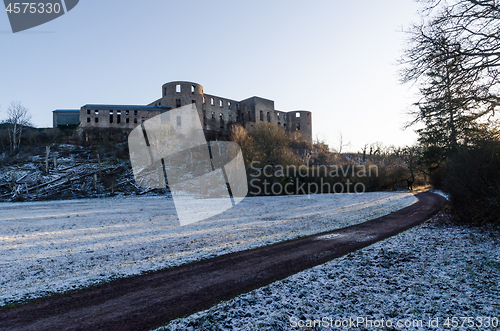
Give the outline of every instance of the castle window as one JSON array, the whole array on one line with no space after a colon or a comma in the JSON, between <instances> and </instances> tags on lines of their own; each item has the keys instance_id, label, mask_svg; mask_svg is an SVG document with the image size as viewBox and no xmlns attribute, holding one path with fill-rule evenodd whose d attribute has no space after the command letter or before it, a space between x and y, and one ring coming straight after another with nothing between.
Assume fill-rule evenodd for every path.
<instances>
[{"instance_id":1,"label":"castle window","mask_svg":"<svg viewBox=\"0 0 500 331\"><path fill-rule=\"evenodd\" d=\"M238 102L236 105L237 107L238 112L240 109L240 105Z\"/></svg>"},{"instance_id":2,"label":"castle window","mask_svg":"<svg viewBox=\"0 0 500 331\"><path fill-rule=\"evenodd\" d=\"M91 121L90 117L87 118L87 123L90 123Z\"/></svg>"},{"instance_id":3,"label":"castle window","mask_svg":"<svg viewBox=\"0 0 500 331\"><path fill-rule=\"evenodd\" d=\"M167 92L166 86L163 90L163 95L166 96Z\"/></svg>"},{"instance_id":4,"label":"castle window","mask_svg":"<svg viewBox=\"0 0 500 331\"><path fill-rule=\"evenodd\" d=\"M270 122L271 122L271 116L270 112L267 112L267 121Z\"/></svg>"},{"instance_id":5,"label":"castle window","mask_svg":"<svg viewBox=\"0 0 500 331\"><path fill-rule=\"evenodd\" d=\"M231 102L228 102L228 109L231 109Z\"/></svg>"},{"instance_id":6,"label":"castle window","mask_svg":"<svg viewBox=\"0 0 500 331\"><path fill-rule=\"evenodd\" d=\"M211 118L214 119L215 119L215 113L213 112L211 112Z\"/></svg>"},{"instance_id":7,"label":"castle window","mask_svg":"<svg viewBox=\"0 0 500 331\"><path fill-rule=\"evenodd\" d=\"M297 123L296 126L296 131L300 131L300 123Z\"/></svg>"},{"instance_id":8,"label":"castle window","mask_svg":"<svg viewBox=\"0 0 500 331\"><path fill-rule=\"evenodd\" d=\"M90 109L87 109L87 114L90 115Z\"/></svg>"},{"instance_id":9,"label":"castle window","mask_svg":"<svg viewBox=\"0 0 500 331\"><path fill-rule=\"evenodd\" d=\"M223 108L223 101L221 100L219 100L219 104L220 108Z\"/></svg>"},{"instance_id":10,"label":"castle window","mask_svg":"<svg viewBox=\"0 0 500 331\"><path fill-rule=\"evenodd\" d=\"M206 99L204 95L203 98L203 104L206 104Z\"/></svg>"},{"instance_id":11,"label":"castle window","mask_svg":"<svg viewBox=\"0 0 500 331\"><path fill-rule=\"evenodd\" d=\"M121 122L121 117L120 113L118 113L117 118L117 124L120 124Z\"/></svg>"},{"instance_id":12,"label":"castle window","mask_svg":"<svg viewBox=\"0 0 500 331\"><path fill-rule=\"evenodd\" d=\"M130 120L127 116L126 121L127 125L130 121Z\"/></svg>"},{"instance_id":13,"label":"castle window","mask_svg":"<svg viewBox=\"0 0 500 331\"><path fill-rule=\"evenodd\" d=\"M181 85L180 84L176 84L176 93L180 93L181 91Z\"/></svg>"},{"instance_id":14,"label":"castle window","mask_svg":"<svg viewBox=\"0 0 500 331\"><path fill-rule=\"evenodd\" d=\"M221 112L219 118L220 120L221 125L224 121L223 116L223 115Z\"/></svg>"},{"instance_id":15,"label":"castle window","mask_svg":"<svg viewBox=\"0 0 500 331\"><path fill-rule=\"evenodd\" d=\"M127 111L125 113L127 117L129 115L129 111Z\"/></svg>"},{"instance_id":16,"label":"castle window","mask_svg":"<svg viewBox=\"0 0 500 331\"><path fill-rule=\"evenodd\" d=\"M264 117L262 109L260 112L260 121L264 121Z\"/></svg>"},{"instance_id":17,"label":"castle window","mask_svg":"<svg viewBox=\"0 0 500 331\"><path fill-rule=\"evenodd\" d=\"M181 107L181 99L176 99L176 107Z\"/></svg>"},{"instance_id":18,"label":"castle window","mask_svg":"<svg viewBox=\"0 0 500 331\"><path fill-rule=\"evenodd\" d=\"M94 119L96 124L97 122L98 124L98 118L97 117Z\"/></svg>"},{"instance_id":19,"label":"castle window","mask_svg":"<svg viewBox=\"0 0 500 331\"><path fill-rule=\"evenodd\" d=\"M134 118L134 123L137 124L138 123L137 118Z\"/></svg>"},{"instance_id":20,"label":"castle window","mask_svg":"<svg viewBox=\"0 0 500 331\"><path fill-rule=\"evenodd\" d=\"M109 122L112 123L113 123L113 114L111 113L109 117Z\"/></svg>"},{"instance_id":21,"label":"castle window","mask_svg":"<svg viewBox=\"0 0 500 331\"><path fill-rule=\"evenodd\" d=\"M193 95L195 91L195 87L193 84L191 87L191 92Z\"/></svg>"},{"instance_id":22,"label":"castle window","mask_svg":"<svg viewBox=\"0 0 500 331\"><path fill-rule=\"evenodd\" d=\"M138 115L138 111L136 110L134 110L134 116L137 116Z\"/></svg>"},{"instance_id":23,"label":"castle window","mask_svg":"<svg viewBox=\"0 0 500 331\"><path fill-rule=\"evenodd\" d=\"M176 122L177 126L181 126L181 116L177 116L176 118Z\"/></svg>"},{"instance_id":24,"label":"castle window","mask_svg":"<svg viewBox=\"0 0 500 331\"><path fill-rule=\"evenodd\" d=\"M298 111L296 114L297 119L299 116L300 118L300 113Z\"/></svg>"},{"instance_id":25,"label":"castle window","mask_svg":"<svg viewBox=\"0 0 500 331\"><path fill-rule=\"evenodd\" d=\"M277 113L277 118L279 121L280 117L280 113Z\"/></svg>"},{"instance_id":26,"label":"castle window","mask_svg":"<svg viewBox=\"0 0 500 331\"><path fill-rule=\"evenodd\" d=\"M96 115L98 115L98 110L95 110L94 113Z\"/></svg>"},{"instance_id":27,"label":"castle window","mask_svg":"<svg viewBox=\"0 0 500 331\"><path fill-rule=\"evenodd\" d=\"M214 103L214 98L211 98L211 104L213 107Z\"/></svg>"}]
</instances>

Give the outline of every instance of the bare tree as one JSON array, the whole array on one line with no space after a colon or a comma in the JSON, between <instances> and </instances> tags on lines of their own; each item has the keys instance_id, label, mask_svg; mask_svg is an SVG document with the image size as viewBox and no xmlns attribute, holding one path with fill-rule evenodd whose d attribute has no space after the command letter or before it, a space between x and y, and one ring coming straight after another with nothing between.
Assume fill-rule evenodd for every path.
<instances>
[{"instance_id":1,"label":"bare tree","mask_svg":"<svg viewBox=\"0 0 500 331\"><path fill-rule=\"evenodd\" d=\"M406 83L410 82L419 84L421 98L414 104L411 112L413 119L406 127L419 123L424 127L417 130L419 141L425 146L424 157L433 170L450 155L456 152L459 146L473 144L477 136L485 136L498 125L495 120L496 112L500 106L500 0L417 0L424 4L422 23L412 26L408 32L408 47L404 52L400 61L402 82Z\"/></svg>"},{"instance_id":2,"label":"bare tree","mask_svg":"<svg viewBox=\"0 0 500 331\"><path fill-rule=\"evenodd\" d=\"M406 67L402 72L402 82L416 82L428 79L429 70L443 63L457 63L461 74L477 86L476 93L470 100L482 105L484 115L494 113L495 109L500 103L499 93L500 89L500 0L416 0L424 5L421 12L423 17L422 23L412 26L409 31L409 47L400 61ZM443 50L442 40L446 40L446 49ZM437 49L440 53L436 53Z\"/></svg>"},{"instance_id":3,"label":"bare tree","mask_svg":"<svg viewBox=\"0 0 500 331\"><path fill-rule=\"evenodd\" d=\"M339 137L338 139L339 147L337 151L337 152L339 155L342 154L343 148L345 147L349 147L351 143L349 142L346 143L344 140L344 138L342 132L339 132Z\"/></svg>"},{"instance_id":4,"label":"bare tree","mask_svg":"<svg viewBox=\"0 0 500 331\"><path fill-rule=\"evenodd\" d=\"M255 143L256 151L259 151L259 156L261 157L264 164L276 165L281 164L287 164L288 162L290 151L290 138L283 129L270 123L260 123L255 125L249 133Z\"/></svg>"},{"instance_id":5,"label":"bare tree","mask_svg":"<svg viewBox=\"0 0 500 331\"><path fill-rule=\"evenodd\" d=\"M8 124L8 128L10 144L10 149L12 153L18 152L20 147L23 128L27 126L31 126L29 110L25 107L18 101L12 101L7 110L7 114L8 118L3 122Z\"/></svg>"},{"instance_id":6,"label":"bare tree","mask_svg":"<svg viewBox=\"0 0 500 331\"><path fill-rule=\"evenodd\" d=\"M251 137L246 129L239 125L233 125L231 133L231 141L235 142L241 147L246 167L248 168L256 154L256 148L254 139Z\"/></svg>"}]
</instances>

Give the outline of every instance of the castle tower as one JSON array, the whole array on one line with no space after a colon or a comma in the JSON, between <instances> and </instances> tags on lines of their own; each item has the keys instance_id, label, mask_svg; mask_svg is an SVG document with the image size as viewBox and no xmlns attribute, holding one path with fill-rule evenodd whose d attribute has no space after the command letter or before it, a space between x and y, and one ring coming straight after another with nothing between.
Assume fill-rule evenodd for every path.
<instances>
[{"instance_id":1,"label":"castle tower","mask_svg":"<svg viewBox=\"0 0 500 331\"><path fill-rule=\"evenodd\" d=\"M203 101L203 86L194 82L182 81L175 81L167 83L162 86L162 97L153 104L156 106L165 106L173 109L192 104L192 105L197 107L200 117L200 121L202 118L202 113L201 113Z\"/></svg>"},{"instance_id":2,"label":"castle tower","mask_svg":"<svg viewBox=\"0 0 500 331\"><path fill-rule=\"evenodd\" d=\"M292 133L296 132L300 133L303 139L311 144L312 144L312 114L310 111L300 110L293 111L287 112L287 127L289 132Z\"/></svg>"}]
</instances>

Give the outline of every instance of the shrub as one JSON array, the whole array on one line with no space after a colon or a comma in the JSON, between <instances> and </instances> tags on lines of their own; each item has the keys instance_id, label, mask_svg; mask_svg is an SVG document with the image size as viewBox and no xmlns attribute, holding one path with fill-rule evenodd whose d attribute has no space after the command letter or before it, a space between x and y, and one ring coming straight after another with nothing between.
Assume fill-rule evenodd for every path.
<instances>
[{"instance_id":1,"label":"shrub","mask_svg":"<svg viewBox=\"0 0 500 331\"><path fill-rule=\"evenodd\" d=\"M444 186L446 191L450 193L451 202L453 207L455 219L461 222L474 223L500 223L500 141L485 141L477 144L473 147L465 147L459 148L453 156L449 158L446 164L446 171L444 177Z\"/></svg>"}]
</instances>

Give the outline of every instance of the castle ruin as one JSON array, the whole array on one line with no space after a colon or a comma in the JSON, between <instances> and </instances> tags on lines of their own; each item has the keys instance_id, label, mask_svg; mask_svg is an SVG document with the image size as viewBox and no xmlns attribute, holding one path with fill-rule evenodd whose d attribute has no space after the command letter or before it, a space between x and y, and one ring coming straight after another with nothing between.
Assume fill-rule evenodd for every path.
<instances>
[{"instance_id":1,"label":"castle ruin","mask_svg":"<svg viewBox=\"0 0 500 331\"><path fill-rule=\"evenodd\" d=\"M216 138L229 135L232 124L240 124L247 129L251 129L256 123L271 123L278 126L291 133L298 132L307 143L312 144L312 115L310 111L301 110L287 111L275 110L274 101L255 96L239 101L210 94L205 94L202 85L196 83L183 81L168 82L162 86L162 97L146 105L104 105L88 104L83 106L78 113L79 117L79 128L83 129L98 128L108 128L132 130L138 125L153 117L170 110L191 104L197 108L204 132L207 137ZM65 125L57 120L57 114L62 119L60 111L55 110L54 115L54 127Z\"/></svg>"}]
</instances>

